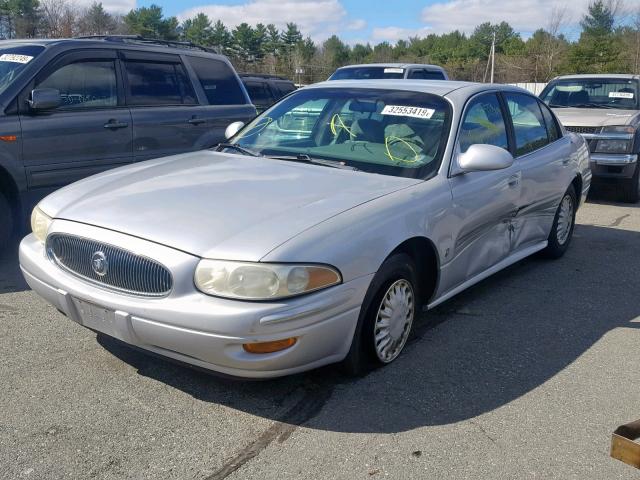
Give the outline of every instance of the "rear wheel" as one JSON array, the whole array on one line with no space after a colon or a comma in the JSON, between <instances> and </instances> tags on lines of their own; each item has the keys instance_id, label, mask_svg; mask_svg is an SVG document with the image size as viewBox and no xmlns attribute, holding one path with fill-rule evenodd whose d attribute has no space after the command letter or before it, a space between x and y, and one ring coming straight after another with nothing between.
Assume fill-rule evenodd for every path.
<instances>
[{"instance_id":1,"label":"rear wheel","mask_svg":"<svg viewBox=\"0 0 640 480\"><path fill-rule=\"evenodd\" d=\"M568 248L574 230L577 201L576 193L574 187L570 186L563 196L559 206L556 212L551 231L548 238L548 244L543 253L550 258L560 258Z\"/></svg>"},{"instance_id":2,"label":"rear wheel","mask_svg":"<svg viewBox=\"0 0 640 480\"><path fill-rule=\"evenodd\" d=\"M635 172L631 179L625 180L622 186L623 201L627 203L637 203L640 199L640 166L636 166Z\"/></svg>"},{"instance_id":3,"label":"rear wheel","mask_svg":"<svg viewBox=\"0 0 640 480\"><path fill-rule=\"evenodd\" d=\"M410 335L414 319L418 310L416 292L418 291L416 281L417 275L411 258L405 254L396 254L386 260L373 279L365 298L349 353L343 363L348 373L355 375L363 373L373 368L391 363L400 355Z\"/></svg>"},{"instance_id":4,"label":"rear wheel","mask_svg":"<svg viewBox=\"0 0 640 480\"><path fill-rule=\"evenodd\" d=\"M0 251L4 249L6 246L13 233L13 215L12 210L5 196L0 192Z\"/></svg>"}]
</instances>

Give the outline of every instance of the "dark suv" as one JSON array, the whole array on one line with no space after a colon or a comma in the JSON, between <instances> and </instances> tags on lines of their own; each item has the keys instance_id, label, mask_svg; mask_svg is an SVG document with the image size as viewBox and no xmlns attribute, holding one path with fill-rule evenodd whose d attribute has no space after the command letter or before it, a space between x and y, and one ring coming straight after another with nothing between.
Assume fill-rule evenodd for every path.
<instances>
[{"instance_id":1,"label":"dark suv","mask_svg":"<svg viewBox=\"0 0 640 480\"><path fill-rule=\"evenodd\" d=\"M259 74L239 74L251 100L256 107L259 113L267 109L281 98L288 94L296 89L295 83L285 78L273 75Z\"/></svg>"},{"instance_id":2,"label":"dark suv","mask_svg":"<svg viewBox=\"0 0 640 480\"><path fill-rule=\"evenodd\" d=\"M207 49L186 43L149 40L138 37L101 37L57 40L0 41L0 248L39 199L58 187L110 168L152 158L211 147L224 139L225 128L234 121L248 121L257 113L229 60Z\"/></svg>"}]
</instances>

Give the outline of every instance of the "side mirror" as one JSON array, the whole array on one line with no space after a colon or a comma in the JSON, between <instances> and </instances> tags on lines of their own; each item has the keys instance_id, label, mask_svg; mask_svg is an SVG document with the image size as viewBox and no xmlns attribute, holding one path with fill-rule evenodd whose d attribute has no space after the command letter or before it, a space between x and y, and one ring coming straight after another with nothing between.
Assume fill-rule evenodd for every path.
<instances>
[{"instance_id":1,"label":"side mirror","mask_svg":"<svg viewBox=\"0 0 640 480\"><path fill-rule=\"evenodd\" d=\"M57 108L61 103L61 96L59 90L50 88L32 89L30 100L27 101L32 110L49 110Z\"/></svg>"},{"instance_id":2,"label":"side mirror","mask_svg":"<svg viewBox=\"0 0 640 480\"><path fill-rule=\"evenodd\" d=\"M237 121L228 125L225 131L225 139L229 139L235 135L240 129L244 127L245 123L241 121Z\"/></svg>"},{"instance_id":3,"label":"side mirror","mask_svg":"<svg viewBox=\"0 0 640 480\"><path fill-rule=\"evenodd\" d=\"M458 164L462 172L485 171L499 170L508 168L513 164L514 160L513 156L503 148L487 144L475 144L470 146L466 152L458 156Z\"/></svg>"}]
</instances>

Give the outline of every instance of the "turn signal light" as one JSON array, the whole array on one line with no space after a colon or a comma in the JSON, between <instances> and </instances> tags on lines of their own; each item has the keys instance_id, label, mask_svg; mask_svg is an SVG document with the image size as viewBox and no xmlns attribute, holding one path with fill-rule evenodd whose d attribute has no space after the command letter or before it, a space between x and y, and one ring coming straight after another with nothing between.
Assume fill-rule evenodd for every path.
<instances>
[{"instance_id":1,"label":"turn signal light","mask_svg":"<svg viewBox=\"0 0 640 480\"><path fill-rule=\"evenodd\" d=\"M267 342L260 342L243 344L243 348L246 352L256 354L263 354L272 353L283 350L289 348L295 344L297 340L296 338L289 338L285 339Z\"/></svg>"}]
</instances>

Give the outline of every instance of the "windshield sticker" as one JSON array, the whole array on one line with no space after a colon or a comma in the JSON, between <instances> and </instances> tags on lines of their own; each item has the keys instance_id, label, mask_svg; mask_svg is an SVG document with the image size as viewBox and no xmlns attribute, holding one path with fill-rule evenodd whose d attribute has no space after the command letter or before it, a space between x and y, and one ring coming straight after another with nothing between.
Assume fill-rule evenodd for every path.
<instances>
[{"instance_id":1,"label":"windshield sticker","mask_svg":"<svg viewBox=\"0 0 640 480\"><path fill-rule=\"evenodd\" d=\"M397 73L401 74L405 71L404 70L403 68L394 68L390 67L384 69L384 73Z\"/></svg>"},{"instance_id":2,"label":"windshield sticker","mask_svg":"<svg viewBox=\"0 0 640 480\"><path fill-rule=\"evenodd\" d=\"M8 62L25 64L32 60L34 57L32 56L16 54L2 54L0 57L0 62Z\"/></svg>"},{"instance_id":3,"label":"windshield sticker","mask_svg":"<svg viewBox=\"0 0 640 480\"><path fill-rule=\"evenodd\" d=\"M634 97L634 93L630 92L609 92L608 96L610 97L608 98L614 98L633 99Z\"/></svg>"},{"instance_id":4,"label":"windshield sticker","mask_svg":"<svg viewBox=\"0 0 640 480\"><path fill-rule=\"evenodd\" d=\"M425 119L430 119L436 111L433 109L409 106L386 105L381 112L382 115L387 115L404 116Z\"/></svg>"}]
</instances>

